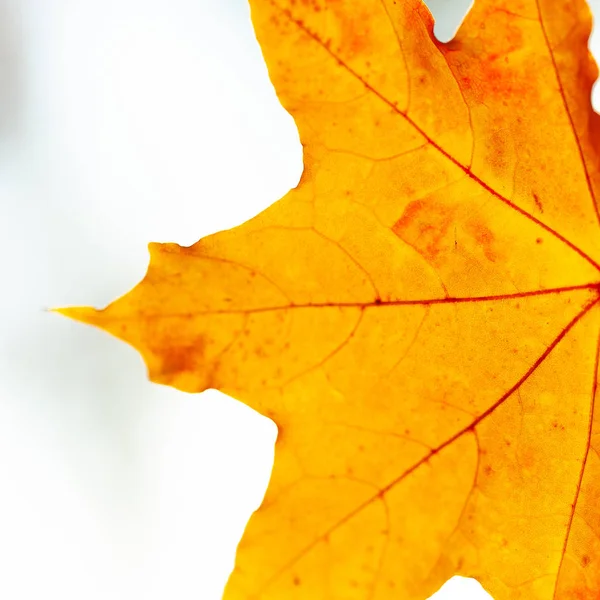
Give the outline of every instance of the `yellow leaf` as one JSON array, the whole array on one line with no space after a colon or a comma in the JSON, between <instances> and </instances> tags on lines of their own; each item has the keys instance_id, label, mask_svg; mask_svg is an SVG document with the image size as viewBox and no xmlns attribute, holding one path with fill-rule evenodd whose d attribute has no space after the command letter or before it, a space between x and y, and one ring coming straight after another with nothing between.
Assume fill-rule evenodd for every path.
<instances>
[{"instance_id":1,"label":"yellow leaf","mask_svg":"<svg viewBox=\"0 0 600 600\"><path fill-rule=\"evenodd\" d=\"M477 0L454 40L444 45L433 37L433 19L421 0L251 0L253 24L280 101L296 120L304 150L305 170L299 185L263 213L239 227L204 238L191 247L151 244L148 274L132 291L102 310L62 309L63 314L103 328L140 350L152 380L194 393L216 387L272 418L279 428L273 473L263 504L247 524L224 600L424 600L454 573L477 578L496 599L586 600L600 597L600 409L596 409L600 316L599 117L592 110L589 91L598 73L586 47L592 21L583 0Z\"/></svg>"}]
</instances>

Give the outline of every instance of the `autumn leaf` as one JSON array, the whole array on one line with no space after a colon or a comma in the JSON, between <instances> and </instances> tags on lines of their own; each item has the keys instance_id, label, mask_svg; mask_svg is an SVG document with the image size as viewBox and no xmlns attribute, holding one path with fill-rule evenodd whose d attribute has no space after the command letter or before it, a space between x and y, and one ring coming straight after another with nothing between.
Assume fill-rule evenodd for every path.
<instances>
[{"instance_id":1,"label":"autumn leaf","mask_svg":"<svg viewBox=\"0 0 600 600\"><path fill-rule=\"evenodd\" d=\"M456 573L477 578L496 599L559 600L600 598L600 409L595 409L600 327L600 219L597 198L600 184L599 121L590 104L590 90L598 73L586 47L592 20L583 0L477 0L454 40L443 45L433 35L433 19L421 0L251 0L252 18L277 95L297 124L304 149L305 169L299 185L263 213L239 227L204 238L191 247L151 243L149 272L135 288L103 310L69 308L62 313L100 327L134 346L144 358L151 380L193 393L216 387L274 420L278 428L274 469L264 502L248 522L224 596L226 600L358 600L425 599Z\"/></svg>"}]
</instances>

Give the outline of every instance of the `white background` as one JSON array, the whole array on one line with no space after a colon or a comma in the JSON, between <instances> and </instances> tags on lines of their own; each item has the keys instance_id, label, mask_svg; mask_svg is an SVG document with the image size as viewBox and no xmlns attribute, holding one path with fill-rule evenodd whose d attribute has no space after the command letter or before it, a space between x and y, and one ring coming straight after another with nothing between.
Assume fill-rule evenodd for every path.
<instances>
[{"instance_id":1,"label":"white background","mask_svg":"<svg viewBox=\"0 0 600 600\"><path fill-rule=\"evenodd\" d=\"M45 311L46 307L83 304L102 306L131 288L146 272L148 241L176 241L187 246L210 232L238 224L277 199L296 183L301 171L301 152L293 122L277 102L251 28L246 0L0 0L0 450L0 597L10 600L39 599L84 600L218 600L233 560L235 547L250 512L260 501L269 477L276 429L270 421L215 391L196 396L148 383L142 361L132 349L102 333ZM469 2L432 0L441 38L449 38ZM436 600L489 598L475 581L454 579L436 596Z\"/></svg>"}]
</instances>

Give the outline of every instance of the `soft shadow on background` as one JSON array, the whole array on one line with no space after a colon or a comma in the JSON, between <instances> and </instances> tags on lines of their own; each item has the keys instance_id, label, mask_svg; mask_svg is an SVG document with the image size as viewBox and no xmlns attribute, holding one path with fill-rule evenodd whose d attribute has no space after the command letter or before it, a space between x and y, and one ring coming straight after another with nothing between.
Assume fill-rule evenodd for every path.
<instances>
[{"instance_id":1,"label":"soft shadow on background","mask_svg":"<svg viewBox=\"0 0 600 600\"><path fill-rule=\"evenodd\" d=\"M134 351L102 333L48 313L46 307L80 304L102 306L128 290L146 272L148 241L175 241L186 245L211 232L238 224L270 204L296 183L301 171L301 152L293 122L277 102L252 32L245 0L0 0L0 225L3 275L0 338L0 597L15 600L49 598L98 600L163 599L218 600L232 563L235 546L251 510L259 503L268 480L276 431L273 423L215 391L193 396L148 383L142 361ZM470 1L430 0L439 39L449 39ZM434 597L438 600L489 598L474 581L455 579ZM600 0L591 3L600 14Z\"/></svg>"}]
</instances>

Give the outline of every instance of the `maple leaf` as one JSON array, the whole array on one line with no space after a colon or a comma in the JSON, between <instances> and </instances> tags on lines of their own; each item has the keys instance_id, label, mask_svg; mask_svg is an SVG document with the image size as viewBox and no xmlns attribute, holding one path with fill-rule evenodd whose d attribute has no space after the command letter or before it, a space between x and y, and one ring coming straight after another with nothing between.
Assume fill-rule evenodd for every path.
<instances>
[{"instance_id":1,"label":"maple leaf","mask_svg":"<svg viewBox=\"0 0 600 600\"><path fill-rule=\"evenodd\" d=\"M600 598L600 410L596 409L600 316L600 219L596 197L600 183L599 119L590 106L590 90L598 73L586 46L592 22L584 0L477 0L453 41L443 45L433 35L433 18L420 0L251 0L253 21L277 95L296 121L304 149L305 169L299 185L263 213L239 227L204 238L190 247L151 243L147 276L133 290L104 309L70 308L61 312L102 328L133 345L143 355L151 379L192 393L215 387L272 418L279 428L273 473L263 504L248 522L225 593L225 600L424 599L455 573L477 578L497 599L555 600Z\"/></svg>"}]
</instances>

